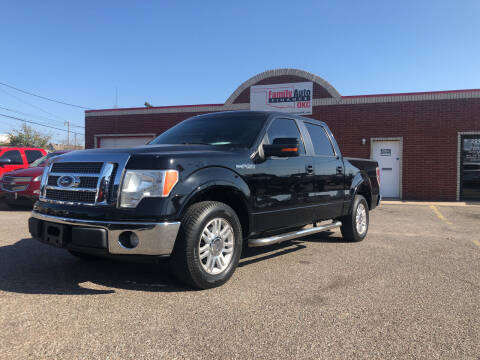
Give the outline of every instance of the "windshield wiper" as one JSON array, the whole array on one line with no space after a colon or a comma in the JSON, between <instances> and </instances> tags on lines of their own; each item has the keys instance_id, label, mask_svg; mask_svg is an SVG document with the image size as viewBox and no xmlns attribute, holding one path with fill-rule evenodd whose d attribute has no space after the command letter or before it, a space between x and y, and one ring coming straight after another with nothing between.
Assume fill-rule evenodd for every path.
<instances>
[{"instance_id":1,"label":"windshield wiper","mask_svg":"<svg viewBox=\"0 0 480 360\"><path fill-rule=\"evenodd\" d=\"M184 142L179 144L183 145L211 145L210 143L194 142Z\"/></svg>"}]
</instances>

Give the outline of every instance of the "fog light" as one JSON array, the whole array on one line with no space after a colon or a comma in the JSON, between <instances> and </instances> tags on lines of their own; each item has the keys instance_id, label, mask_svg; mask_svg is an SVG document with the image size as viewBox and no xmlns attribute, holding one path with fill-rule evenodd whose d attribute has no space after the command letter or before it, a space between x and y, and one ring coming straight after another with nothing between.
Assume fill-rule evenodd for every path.
<instances>
[{"instance_id":1,"label":"fog light","mask_svg":"<svg viewBox=\"0 0 480 360\"><path fill-rule=\"evenodd\" d=\"M139 245L139 241L138 237L134 232L128 231L126 231L121 233L119 237L119 244L125 248L132 249Z\"/></svg>"}]
</instances>

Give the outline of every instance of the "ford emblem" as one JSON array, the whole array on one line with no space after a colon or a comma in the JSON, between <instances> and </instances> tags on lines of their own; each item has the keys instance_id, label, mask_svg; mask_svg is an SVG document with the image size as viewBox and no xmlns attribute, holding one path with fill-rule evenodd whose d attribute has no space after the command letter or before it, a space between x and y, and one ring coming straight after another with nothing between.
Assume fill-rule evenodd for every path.
<instances>
[{"instance_id":1,"label":"ford emblem","mask_svg":"<svg viewBox=\"0 0 480 360\"><path fill-rule=\"evenodd\" d=\"M58 186L66 188L73 187L77 187L80 183L80 179L77 177L66 175L68 176L62 176L58 179L57 184Z\"/></svg>"}]
</instances>

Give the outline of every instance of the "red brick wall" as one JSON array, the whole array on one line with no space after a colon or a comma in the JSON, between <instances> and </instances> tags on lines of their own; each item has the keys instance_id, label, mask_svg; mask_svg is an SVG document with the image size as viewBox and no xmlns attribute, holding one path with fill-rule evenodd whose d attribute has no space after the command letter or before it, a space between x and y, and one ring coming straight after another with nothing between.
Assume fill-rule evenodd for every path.
<instances>
[{"instance_id":1,"label":"red brick wall","mask_svg":"<svg viewBox=\"0 0 480 360\"><path fill-rule=\"evenodd\" d=\"M312 117L326 122L331 128L345 156L370 158L370 138L383 137L403 137L403 199L452 201L456 199L457 157L457 132L480 131L480 99L461 99L457 100L416 101L397 103L383 103L352 105L334 105L314 107ZM86 116L86 148L94 148L94 134L120 134L161 133L177 123L199 113L169 113L165 114L130 115L118 116ZM366 145L361 144L361 138L367 139ZM292 81L283 78L282 82Z\"/></svg>"},{"instance_id":2,"label":"red brick wall","mask_svg":"<svg viewBox=\"0 0 480 360\"><path fill-rule=\"evenodd\" d=\"M94 136L101 134L132 134L153 133L160 134L176 124L188 118L200 114L198 113L166 113L162 114L123 115L115 116L87 116L85 122L85 148L95 148Z\"/></svg>"},{"instance_id":3,"label":"red brick wall","mask_svg":"<svg viewBox=\"0 0 480 360\"><path fill-rule=\"evenodd\" d=\"M334 134L344 156L370 158L370 138L385 137L403 137L403 200L433 200L454 201L456 197L457 165L457 132L480 131L480 99L460 99L453 100L417 101L398 103L386 103L326 106L315 107L312 116L327 123ZM361 143L361 138L367 139L366 146Z\"/></svg>"}]
</instances>

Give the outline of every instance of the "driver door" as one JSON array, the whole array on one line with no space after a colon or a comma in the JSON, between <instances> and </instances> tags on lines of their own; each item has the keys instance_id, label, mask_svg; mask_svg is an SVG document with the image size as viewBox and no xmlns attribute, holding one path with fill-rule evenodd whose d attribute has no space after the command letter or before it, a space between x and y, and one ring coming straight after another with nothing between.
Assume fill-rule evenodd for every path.
<instances>
[{"instance_id":1,"label":"driver door","mask_svg":"<svg viewBox=\"0 0 480 360\"><path fill-rule=\"evenodd\" d=\"M0 159L7 159L7 158L11 160L12 161L8 164L2 165L4 166L0 168L0 173L6 173L17 169L24 168L24 160L22 155L20 151L18 150L6 150L0 157Z\"/></svg>"},{"instance_id":2,"label":"driver door","mask_svg":"<svg viewBox=\"0 0 480 360\"><path fill-rule=\"evenodd\" d=\"M271 156L261 163L257 164L255 174L249 179L253 195L253 225L254 231L258 233L270 230L307 224L312 221L310 211L304 207L309 192L313 191L313 178L307 174L305 150L304 142L297 125L296 120L285 118L274 118L270 124L261 144L272 144L276 138L298 138L298 145L299 156L289 157L279 157Z\"/></svg>"}]
</instances>

